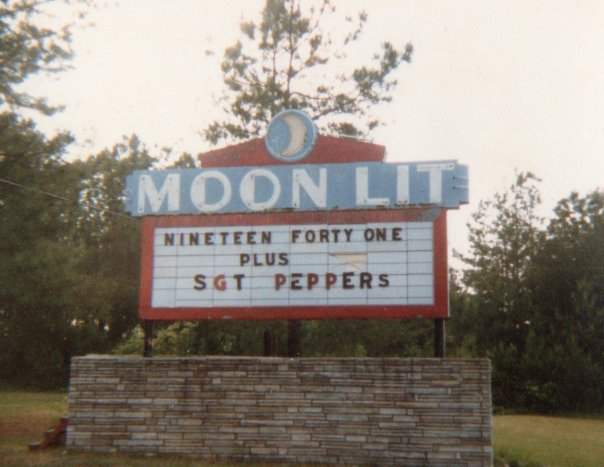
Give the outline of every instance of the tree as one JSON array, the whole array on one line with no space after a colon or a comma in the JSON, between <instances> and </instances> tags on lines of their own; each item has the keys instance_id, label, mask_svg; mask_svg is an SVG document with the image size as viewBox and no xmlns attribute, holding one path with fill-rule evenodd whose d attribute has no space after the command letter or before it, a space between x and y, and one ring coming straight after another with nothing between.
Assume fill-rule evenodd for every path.
<instances>
[{"instance_id":1,"label":"tree","mask_svg":"<svg viewBox=\"0 0 604 467\"><path fill-rule=\"evenodd\" d=\"M469 310L472 315L470 332L475 338L476 351L481 355L489 355L494 361L493 382L495 403L518 403L522 394L522 379L517 369L525 348L533 311L533 303L529 279L533 259L543 238L540 228L541 221L536 212L540 199L536 176L529 173L519 173L515 182L508 190L496 194L492 200L481 201L469 227L470 255L459 255L468 268L463 271L463 283L474 296Z\"/></svg>"},{"instance_id":2,"label":"tree","mask_svg":"<svg viewBox=\"0 0 604 467\"><path fill-rule=\"evenodd\" d=\"M600 382L604 377L604 198L601 192L595 191L582 198L575 192L559 202L555 210L555 217L550 220L544 241L533 263L531 278L535 307L530 338L535 342L527 351L526 361L527 369L525 379L535 388L546 388L546 390L534 390L526 404L544 410L562 410L571 411L600 409L604 401L604 394Z\"/></svg>"},{"instance_id":3,"label":"tree","mask_svg":"<svg viewBox=\"0 0 604 467\"><path fill-rule=\"evenodd\" d=\"M0 147L3 153L0 162L0 257L0 379L4 381L22 380L31 384L38 383L55 384L65 376L69 330L69 324L77 311L72 308L74 287L79 280L75 267L81 253L71 241L72 236L71 211L77 207L77 180L67 164L62 163L61 156L70 139L64 135L48 139L36 131L32 122L19 120L15 114L0 114Z\"/></svg>"},{"instance_id":4,"label":"tree","mask_svg":"<svg viewBox=\"0 0 604 467\"><path fill-rule=\"evenodd\" d=\"M0 4L0 111L17 112L22 109L33 109L48 115L57 110L56 106L50 106L44 98L30 95L19 88L32 76L41 73L52 74L65 70L72 55L70 44L70 33L71 23L55 28L41 25L46 15L42 10L49 1L41 0L3 0Z\"/></svg>"},{"instance_id":5,"label":"tree","mask_svg":"<svg viewBox=\"0 0 604 467\"><path fill-rule=\"evenodd\" d=\"M470 255L462 257L468 267L463 273L464 297L458 287L453 289L453 305L459 315L453 328L455 343L462 354L471 353L491 357L493 364L493 392L495 405L545 412L598 410L604 402L604 392L599 383L604 377L604 252L604 197L597 191L584 198L574 194L558 203L554 215L545 229L535 211L540 199L535 178L529 174L519 174L515 183L506 191L495 195L493 200L481 202L470 226Z\"/></svg>"},{"instance_id":6,"label":"tree","mask_svg":"<svg viewBox=\"0 0 604 467\"><path fill-rule=\"evenodd\" d=\"M18 384L52 387L64 384L71 356L84 353L108 351L136 325L140 258L140 226L137 220L122 214L122 199L126 175L137 169L146 169L155 161L135 136L86 160L65 164L60 157L71 139L61 135L49 140L36 131L32 122L20 120L15 114L1 114L0 119L0 144L4 152L0 165L0 180L5 183L0 184L0 254L3 258L0 267L0 379Z\"/></svg>"},{"instance_id":7,"label":"tree","mask_svg":"<svg viewBox=\"0 0 604 467\"><path fill-rule=\"evenodd\" d=\"M352 18L346 18L348 30L334 39L322 25L327 16L335 12L335 7L327 0L304 11L300 0L267 0L257 23L252 21L240 23L241 39L225 50L222 66L225 88L221 99L227 119L212 122L204 131L205 138L215 144L223 140L242 140L258 137L275 114L286 108L295 108L304 111L319 124L324 132L355 137L366 136L382 122L371 113L371 109L381 103L390 101L397 82L393 76L402 62L410 62L413 49L412 43L407 43L401 51L389 42L384 42L380 51L373 56L371 65L352 69L346 59L346 53L361 37L368 14L360 12L354 25Z\"/></svg>"},{"instance_id":8,"label":"tree","mask_svg":"<svg viewBox=\"0 0 604 467\"><path fill-rule=\"evenodd\" d=\"M136 170L148 169L157 162L135 135L83 161L76 161L72 165L79 178L79 203L81 208L72 222L76 226L75 239L85 252L80 267L87 280L81 286L83 308L87 308L86 320L96 322L98 326L106 330L109 343L113 345L136 325L140 268L140 224L137 220L123 213L123 198L126 176Z\"/></svg>"},{"instance_id":9,"label":"tree","mask_svg":"<svg viewBox=\"0 0 604 467\"><path fill-rule=\"evenodd\" d=\"M449 306L452 319L447 322L447 329L446 342L447 354L453 357L468 357L475 356L477 352L475 326L475 310L473 296L466 290L461 281L459 271L451 268L449 271Z\"/></svg>"},{"instance_id":10,"label":"tree","mask_svg":"<svg viewBox=\"0 0 604 467\"><path fill-rule=\"evenodd\" d=\"M77 224L72 221L79 216L79 177L73 167L62 159L71 138L67 133L48 137L39 132L32 121L23 117L24 111L33 110L47 115L57 110L42 98L24 91L23 86L32 75L56 73L65 69L71 56L69 32L71 25L52 27L50 19L43 11L50 2L39 0L5 0L0 3L0 217L0 256L0 380L37 386L53 386L64 383L70 356L75 352L94 347L97 330L88 325L82 326L81 284L86 280L80 266L85 252L75 239Z\"/></svg>"},{"instance_id":11,"label":"tree","mask_svg":"<svg viewBox=\"0 0 604 467\"><path fill-rule=\"evenodd\" d=\"M459 255L469 268L463 271L463 284L473 292L481 313L477 324L481 326L487 323L494 323L488 327L489 331L481 333L478 345L480 351L487 350L493 341L504 340L518 349L522 347L526 331L526 322L530 320L531 294L527 281L532 261L543 238L540 228L542 221L536 213L540 200L540 194L536 185L537 179L532 173L519 173L515 182L508 190L495 194L493 200L481 201L477 210L472 216L472 223L468 224L469 234L470 252L467 256Z\"/></svg>"}]
</instances>

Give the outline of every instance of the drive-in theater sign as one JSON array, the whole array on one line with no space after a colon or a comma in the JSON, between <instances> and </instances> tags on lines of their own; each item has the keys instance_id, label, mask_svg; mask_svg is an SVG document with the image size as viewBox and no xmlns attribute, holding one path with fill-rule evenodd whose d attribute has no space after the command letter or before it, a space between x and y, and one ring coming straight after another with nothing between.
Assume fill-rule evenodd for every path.
<instances>
[{"instance_id":1,"label":"drive-in theater sign","mask_svg":"<svg viewBox=\"0 0 604 467\"><path fill-rule=\"evenodd\" d=\"M312 122L301 112L290 110L277 115L270 125L265 140L256 140L200 155L203 168L159 171L136 171L127 178L127 209L133 216L143 216L143 236L140 317L147 320L374 318L448 318L446 211L468 202L467 167L452 161L384 163L384 147L350 139L319 136Z\"/></svg>"}]
</instances>

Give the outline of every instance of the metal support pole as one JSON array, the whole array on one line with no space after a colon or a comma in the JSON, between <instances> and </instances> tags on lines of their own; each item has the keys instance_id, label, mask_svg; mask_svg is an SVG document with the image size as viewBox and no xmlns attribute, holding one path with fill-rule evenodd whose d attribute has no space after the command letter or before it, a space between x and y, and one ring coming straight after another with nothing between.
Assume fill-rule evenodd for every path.
<instances>
[{"instance_id":1,"label":"metal support pole","mask_svg":"<svg viewBox=\"0 0 604 467\"><path fill-rule=\"evenodd\" d=\"M153 344L154 324L152 320L143 320L144 336L144 352L143 357L149 358L153 356Z\"/></svg>"},{"instance_id":2,"label":"metal support pole","mask_svg":"<svg viewBox=\"0 0 604 467\"><path fill-rule=\"evenodd\" d=\"M287 347L288 349L287 353L288 357L301 357L301 328L302 322L299 320L288 320L288 332Z\"/></svg>"},{"instance_id":3,"label":"metal support pole","mask_svg":"<svg viewBox=\"0 0 604 467\"><path fill-rule=\"evenodd\" d=\"M267 328L264 332L264 356L277 356L277 337L272 329Z\"/></svg>"},{"instance_id":4,"label":"metal support pole","mask_svg":"<svg viewBox=\"0 0 604 467\"><path fill-rule=\"evenodd\" d=\"M434 354L435 358L445 358L445 318L438 318L434 320L435 327L434 328Z\"/></svg>"}]
</instances>

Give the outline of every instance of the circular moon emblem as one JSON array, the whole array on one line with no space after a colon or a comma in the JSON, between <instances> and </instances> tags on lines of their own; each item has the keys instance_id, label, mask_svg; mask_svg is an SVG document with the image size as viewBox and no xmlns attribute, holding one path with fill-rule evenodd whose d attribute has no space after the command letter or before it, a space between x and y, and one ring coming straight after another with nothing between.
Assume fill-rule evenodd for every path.
<instances>
[{"instance_id":1,"label":"circular moon emblem","mask_svg":"<svg viewBox=\"0 0 604 467\"><path fill-rule=\"evenodd\" d=\"M270 154L275 158L282 161L291 162L298 161L308 156L314 147L318 136L318 132L314 124L307 115L298 110L284 110L276 115L268 126L267 135L265 139L265 145Z\"/></svg>"}]
</instances>

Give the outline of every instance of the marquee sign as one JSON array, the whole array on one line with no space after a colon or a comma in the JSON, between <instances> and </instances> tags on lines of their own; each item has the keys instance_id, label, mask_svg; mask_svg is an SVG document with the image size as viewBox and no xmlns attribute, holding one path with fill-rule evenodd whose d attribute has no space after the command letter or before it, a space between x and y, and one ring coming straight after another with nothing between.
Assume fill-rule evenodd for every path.
<instances>
[{"instance_id":1,"label":"marquee sign","mask_svg":"<svg viewBox=\"0 0 604 467\"><path fill-rule=\"evenodd\" d=\"M254 141L201 156L203 168L160 171L136 171L128 177L126 187L126 209L134 216L143 216L143 247L140 304L140 318L151 320L204 319L308 319L331 318L440 318L448 316L446 210L468 202L467 167L451 160L392 164L383 163L383 147L344 139L317 137L313 123L297 111L286 111L274 118L262 147Z\"/></svg>"},{"instance_id":2,"label":"marquee sign","mask_svg":"<svg viewBox=\"0 0 604 467\"><path fill-rule=\"evenodd\" d=\"M213 214L283 210L305 211L320 210L374 209L378 207L388 209L423 206L435 206L453 208L468 202L467 167L451 160L400 164L387 164L382 162L311 165L186 169L162 171L137 171L128 177L126 188L128 195L125 209L135 216L182 214Z\"/></svg>"},{"instance_id":3,"label":"marquee sign","mask_svg":"<svg viewBox=\"0 0 604 467\"><path fill-rule=\"evenodd\" d=\"M209 216L170 216L148 217L144 218L144 232L141 313L143 319L251 319L384 318L447 317L446 211L439 209L411 209L403 211L361 211L351 220L351 213L346 211L330 213L326 224L324 213L294 213Z\"/></svg>"}]
</instances>

